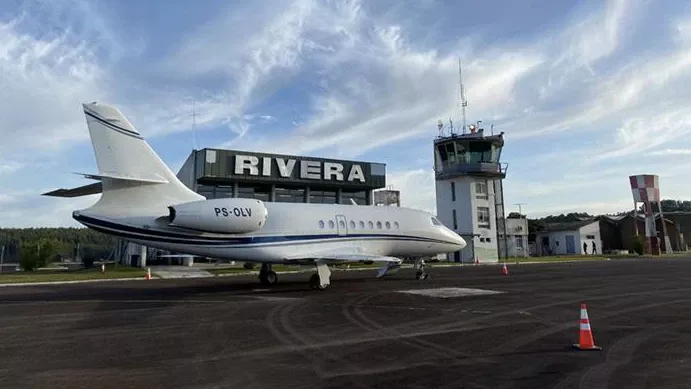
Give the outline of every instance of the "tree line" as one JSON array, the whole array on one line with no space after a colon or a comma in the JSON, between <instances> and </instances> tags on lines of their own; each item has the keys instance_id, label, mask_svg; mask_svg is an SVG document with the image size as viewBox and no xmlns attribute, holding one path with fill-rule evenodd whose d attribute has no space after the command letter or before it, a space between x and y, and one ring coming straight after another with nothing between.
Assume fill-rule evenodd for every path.
<instances>
[{"instance_id":1,"label":"tree line","mask_svg":"<svg viewBox=\"0 0 691 389\"><path fill-rule=\"evenodd\" d=\"M79 257L87 263L91 263L102 258L108 258L116 244L116 238L87 228L0 228L0 250L4 248L3 259L5 263L20 263L21 267L30 270L67 258L73 259Z\"/></svg>"}]
</instances>

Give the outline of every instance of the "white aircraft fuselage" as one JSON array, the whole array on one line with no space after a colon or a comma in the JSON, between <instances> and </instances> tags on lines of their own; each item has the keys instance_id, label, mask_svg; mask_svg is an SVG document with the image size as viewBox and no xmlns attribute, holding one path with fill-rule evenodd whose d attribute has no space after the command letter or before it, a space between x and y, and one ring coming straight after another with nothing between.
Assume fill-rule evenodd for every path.
<instances>
[{"instance_id":1,"label":"white aircraft fuselage","mask_svg":"<svg viewBox=\"0 0 691 389\"><path fill-rule=\"evenodd\" d=\"M170 251L201 256L262 263L260 278L264 284L275 284L276 276L269 266L276 263L297 264L310 263L318 268L310 282L314 288L323 289L329 285L329 264L360 262L379 262L384 264L378 276L392 273L400 267L401 260L397 256L418 257L461 250L467 244L460 236L446 227L433 214L409 208L327 204L280 203L241 198L207 199L185 186L159 157L129 121L115 107L91 102L83 106L99 172L83 176L101 181L101 196L93 206L73 213L73 218L90 228L137 243ZM66 191L82 195L95 193L90 185ZM418 278L424 278L419 269Z\"/></svg>"}]
</instances>

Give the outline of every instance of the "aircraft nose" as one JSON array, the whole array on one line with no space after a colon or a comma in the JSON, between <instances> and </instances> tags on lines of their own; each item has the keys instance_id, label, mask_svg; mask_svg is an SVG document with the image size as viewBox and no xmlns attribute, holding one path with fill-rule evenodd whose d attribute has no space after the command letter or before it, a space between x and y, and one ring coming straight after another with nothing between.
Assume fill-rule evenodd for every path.
<instances>
[{"instance_id":1,"label":"aircraft nose","mask_svg":"<svg viewBox=\"0 0 691 389\"><path fill-rule=\"evenodd\" d=\"M466 247L467 244L465 240L459 235L455 234L453 235L457 235L455 237L456 244L458 244L459 245L461 249L465 247Z\"/></svg>"},{"instance_id":2,"label":"aircraft nose","mask_svg":"<svg viewBox=\"0 0 691 389\"><path fill-rule=\"evenodd\" d=\"M466 247L467 243L462 237L455 232L449 229L446 229L446 234L449 239L456 245L457 245L459 250L465 247Z\"/></svg>"}]
</instances>

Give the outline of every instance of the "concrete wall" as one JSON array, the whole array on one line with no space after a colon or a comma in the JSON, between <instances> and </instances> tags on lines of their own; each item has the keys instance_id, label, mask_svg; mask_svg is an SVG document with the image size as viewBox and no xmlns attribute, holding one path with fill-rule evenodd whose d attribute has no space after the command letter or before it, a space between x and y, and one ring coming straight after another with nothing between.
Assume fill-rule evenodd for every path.
<instances>
[{"instance_id":1,"label":"concrete wall","mask_svg":"<svg viewBox=\"0 0 691 389\"><path fill-rule=\"evenodd\" d=\"M588 242L588 254L592 253L592 242L596 242L596 254L602 254L602 248L599 227L599 222L595 221L592 223L584 226L577 230L567 231L539 232L536 235L537 250L540 255L571 255L586 254L583 250L583 242ZM549 238L548 249L543 248L543 237ZM567 241L573 238L573 247L568 247Z\"/></svg>"},{"instance_id":2,"label":"concrete wall","mask_svg":"<svg viewBox=\"0 0 691 389\"><path fill-rule=\"evenodd\" d=\"M600 225L598 221L596 221L588 225L584 226L579 229L578 244L577 251L582 254L593 254L593 242L595 245L595 254L602 254L603 245L600 233ZM583 242L587 243L587 252L584 251L583 246Z\"/></svg>"},{"instance_id":3,"label":"concrete wall","mask_svg":"<svg viewBox=\"0 0 691 389\"><path fill-rule=\"evenodd\" d=\"M528 257L530 253L528 241L528 219L506 219L506 228L508 239L508 257Z\"/></svg>"},{"instance_id":4,"label":"concrete wall","mask_svg":"<svg viewBox=\"0 0 691 389\"><path fill-rule=\"evenodd\" d=\"M470 177L462 177L440 181L436 181L436 194L437 216L440 221L466 239L469 244L457 255L453 253L448 255L449 260L453 261L457 258L463 262L472 262L476 257L483 262L498 262L498 255L496 233L496 220L494 205L494 193L492 181L487 181L487 194L478 196L476 189L476 181L486 181ZM479 228L478 223L478 207L489 207L489 228ZM455 188L455 202L452 193L452 181ZM454 209L456 213L456 226L453 222Z\"/></svg>"}]
</instances>

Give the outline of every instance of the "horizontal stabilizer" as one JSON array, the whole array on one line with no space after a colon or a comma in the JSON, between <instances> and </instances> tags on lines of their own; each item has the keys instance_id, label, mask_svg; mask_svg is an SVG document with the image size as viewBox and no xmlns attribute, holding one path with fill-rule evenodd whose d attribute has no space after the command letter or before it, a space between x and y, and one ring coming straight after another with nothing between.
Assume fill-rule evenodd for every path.
<instances>
[{"instance_id":1,"label":"horizontal stabilizer","mask_svg":"<svg viewBox=\"0 0 691 389\"><path fill-rule=\"evenodd\" d=\"M62 188L45 193L41 194L44 196L61 197L78 197L102 193L102 183L100 182L90 184L86 185L75 188L67 189Z\"/></svg>"},{"instance_id":2,"label":"horizontal stabilizer","mask_svg":"<svg viewBox=\"0 0 691 389\"><path fill-rule=\"evenodd\" d=\"M134 176L128 175L124 175L113 173L101 173L97 174L79 173L74 173L80 175L81 175L87 178L95 180L102 180L103 178L107 178L117 180L129 181L149 183L157 183L164 184L169 183L169 181L157 175L151 175L147 176L141 175Z\"/></svg>"}]
</instances>

